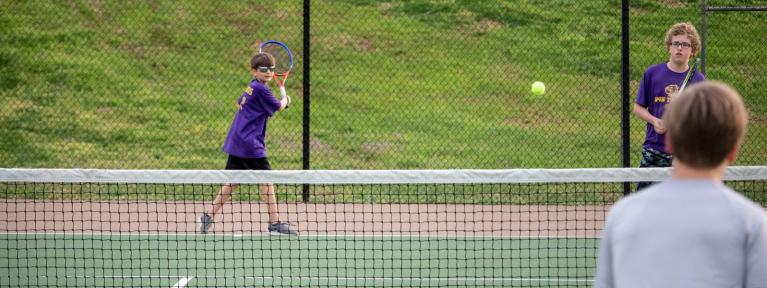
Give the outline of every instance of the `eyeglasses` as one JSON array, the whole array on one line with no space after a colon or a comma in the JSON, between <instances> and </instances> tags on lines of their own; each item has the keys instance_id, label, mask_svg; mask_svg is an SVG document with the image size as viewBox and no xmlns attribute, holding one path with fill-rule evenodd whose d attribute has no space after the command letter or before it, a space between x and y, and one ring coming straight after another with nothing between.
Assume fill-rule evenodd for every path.
<instances>
[{"instance_id":1,"label":"eyeglasses","mask_svg":"<svg viewBox=\"0 0 767 288\"><path fill-rule=\"evenodd\" d=\"M672 41L671 45L673 48L677 48L677 49L681 48L684 49L688 49L692 47L692 44L687 42L675 42L677 41L673 42Z\"/></svg>"},{"instance_id":2,"label":"eyeglasses","mask_svg":"<svg viewBox=\"0 0 767 288\"><path fill-rule=\"evenodd\" d=\"M261 67L257 67L257 70L262 73L273 72L275 71L275 66L270 67L260 66Z\"/></svg>"}]
</instances>

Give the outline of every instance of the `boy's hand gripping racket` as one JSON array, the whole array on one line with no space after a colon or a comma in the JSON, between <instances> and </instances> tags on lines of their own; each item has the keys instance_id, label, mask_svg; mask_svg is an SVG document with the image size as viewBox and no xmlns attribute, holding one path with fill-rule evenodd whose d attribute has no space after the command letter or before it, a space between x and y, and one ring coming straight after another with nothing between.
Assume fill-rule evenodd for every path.
<instances>
[{"instance_id":1,"label":"boy's hand gripping racket","mask_svg":"<svg viewBox=\"0 0 767 288\"><path fill-rule=\"evenodd\" d=\"M287 45L281 42L273 40L269 40L259 45L259 53L263 52L271 54L275 58L275 62L274 78L278 85L281 97L287 99L287 107L290 105L291 101L290 97L286 94L285 83L293 67L293 55Z\"/></svg>"},{"instance_id":2,"label":"boy's hand gripping racket","mask_svg":"<svg viewBox=\"0 0 767 288\"><path fill-rule=\"evenodd\" d=\"M688 84L688 83L692 78L699 65L700 61L700 58L696 58L692 65L689 69L687 74L683 82L681 87L678 92L677 95L681 94Z\"/></svg>"}]
</instances>

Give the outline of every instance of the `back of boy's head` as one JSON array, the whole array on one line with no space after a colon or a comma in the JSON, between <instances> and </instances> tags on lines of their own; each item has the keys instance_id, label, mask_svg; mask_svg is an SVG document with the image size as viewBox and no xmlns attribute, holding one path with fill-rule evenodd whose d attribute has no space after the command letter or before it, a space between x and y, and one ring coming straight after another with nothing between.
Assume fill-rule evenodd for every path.
<instances>
[{"instance_id":1,"label":"back of boy's head","mask_svg":"<svg viewBox=\"0 0 767 288\"><path fill-rule=\"evenodd\" d=\"M259 67L271 67L275 65L275 61L274 57L270 54L266 53L258 53L252 57L251 60L251 68L255 69Z\"/></svg>"},{"instance_id":2,"label":"back of boy's head","mask_svg":"<svg viewBox=\"0 0 767 288\"><path fill-rule=\"evenodd\" d=\"M741 97L731 86L715 81L705 81L691 86L682 93L672 100L664 114L663 121L667 128L668 135L675 161L680 161L693 168L704 169L717 167L724 162L728 154L741 143L746 131L748 114Z\"/></svg>"},{"instance_id":3,"label":"back of boy's head","mask_svg":"<svg viewBox=\"0 0 767 288\"><path fill-rule=\"evenodd\" d=\"M672 44L672 36L686 35L690 39L692 47L691 46L692 51L691 56L697 55L698 49L700 45L700 37L696 29L692 23L688 22L674 24L666 33L665 40L665 46L668 47Z\"/></svg>"}]
</instances>

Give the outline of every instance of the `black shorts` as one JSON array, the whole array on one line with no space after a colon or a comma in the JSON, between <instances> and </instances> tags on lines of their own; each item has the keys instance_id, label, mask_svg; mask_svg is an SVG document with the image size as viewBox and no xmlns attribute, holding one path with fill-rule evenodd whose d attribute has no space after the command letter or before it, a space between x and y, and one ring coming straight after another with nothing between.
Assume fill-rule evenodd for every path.
<instances>
[{"instance_id":1,"label":"black shorts","mask_svg":"<svg viewBox=\"0 0 767 288\"><path fill-rule=\"evenodd\" d=\"M271 170L271 168L267 158L242 158L235 156L229 155L226 165L225 169L228 170Z\"/></svg>"}]
</instances>

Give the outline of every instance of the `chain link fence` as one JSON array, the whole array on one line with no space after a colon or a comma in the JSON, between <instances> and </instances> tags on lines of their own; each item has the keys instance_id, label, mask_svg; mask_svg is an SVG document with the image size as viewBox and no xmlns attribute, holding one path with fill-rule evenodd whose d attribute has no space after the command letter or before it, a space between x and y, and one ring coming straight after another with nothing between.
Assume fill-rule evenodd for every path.
<instances>
[{"instance_id":1,"label":"chain link fence","mask_svg":"<svg viewBox=\"0 0 767 288\"><path fill-rule=\"evenodd\" d=\"M274 38L290 45L297 61L286 86L294 105L270 119L267 137L269 157L274 169L302 169L307 148L311 169L575 168L579 167L621 167L621 6L614 1L377 1L312 1L309 8L302 1L230 1L224 2L192 1L15 1L0 7L0 96L0 167L222 169L227 158L220 149L236 109L235 103L251 79L248 62L260 42ZM758 47L767 43L766 12L731 12L708 14L706 77L731 83L742 92L751 113L750 129L739 160L740 165L765 165L767 159L767 96L759 84L764 82L766 52ZM689 21L699 27L702 6L696 1L632 1L630 9L630 91L632 105L642 73L649 65L669 60L662 38L671 24ZM630 117L631 166L637 166L645 125L634 115ZM546 83L546 93L537 97L529 91L534 80ZM310 11L309 39L304 39L306 8ZM308 42L311 62L305 62L304 47ZM309 146L302 145L305 131L309 132ZM739 5L758 5L758 1L738 1ZM303 79L307 63L309 79Z\"/></svg>"},{"instance_id":2,"label":"chain link fence","mask_svg":"<svg viewBox=\"0 0 767 288\"><path fill-rule=\"evenodd\" d=\"M753 25L751 21L759 21L756 23L767 23L767 1L715 1L707 0L702 2L701 10L703 31L705 37L704 70L710 79L720 79L734 85L744 97L750 113L750 124L748 133L742 148L739 162L754 165L761 165L767 162L767 94L762 83L766 83L767 77L764 72L767 67L763 59L767 59L767 50L756 47L767 44L767 35L761 27Z\"/></svg>"}]
</instances>

